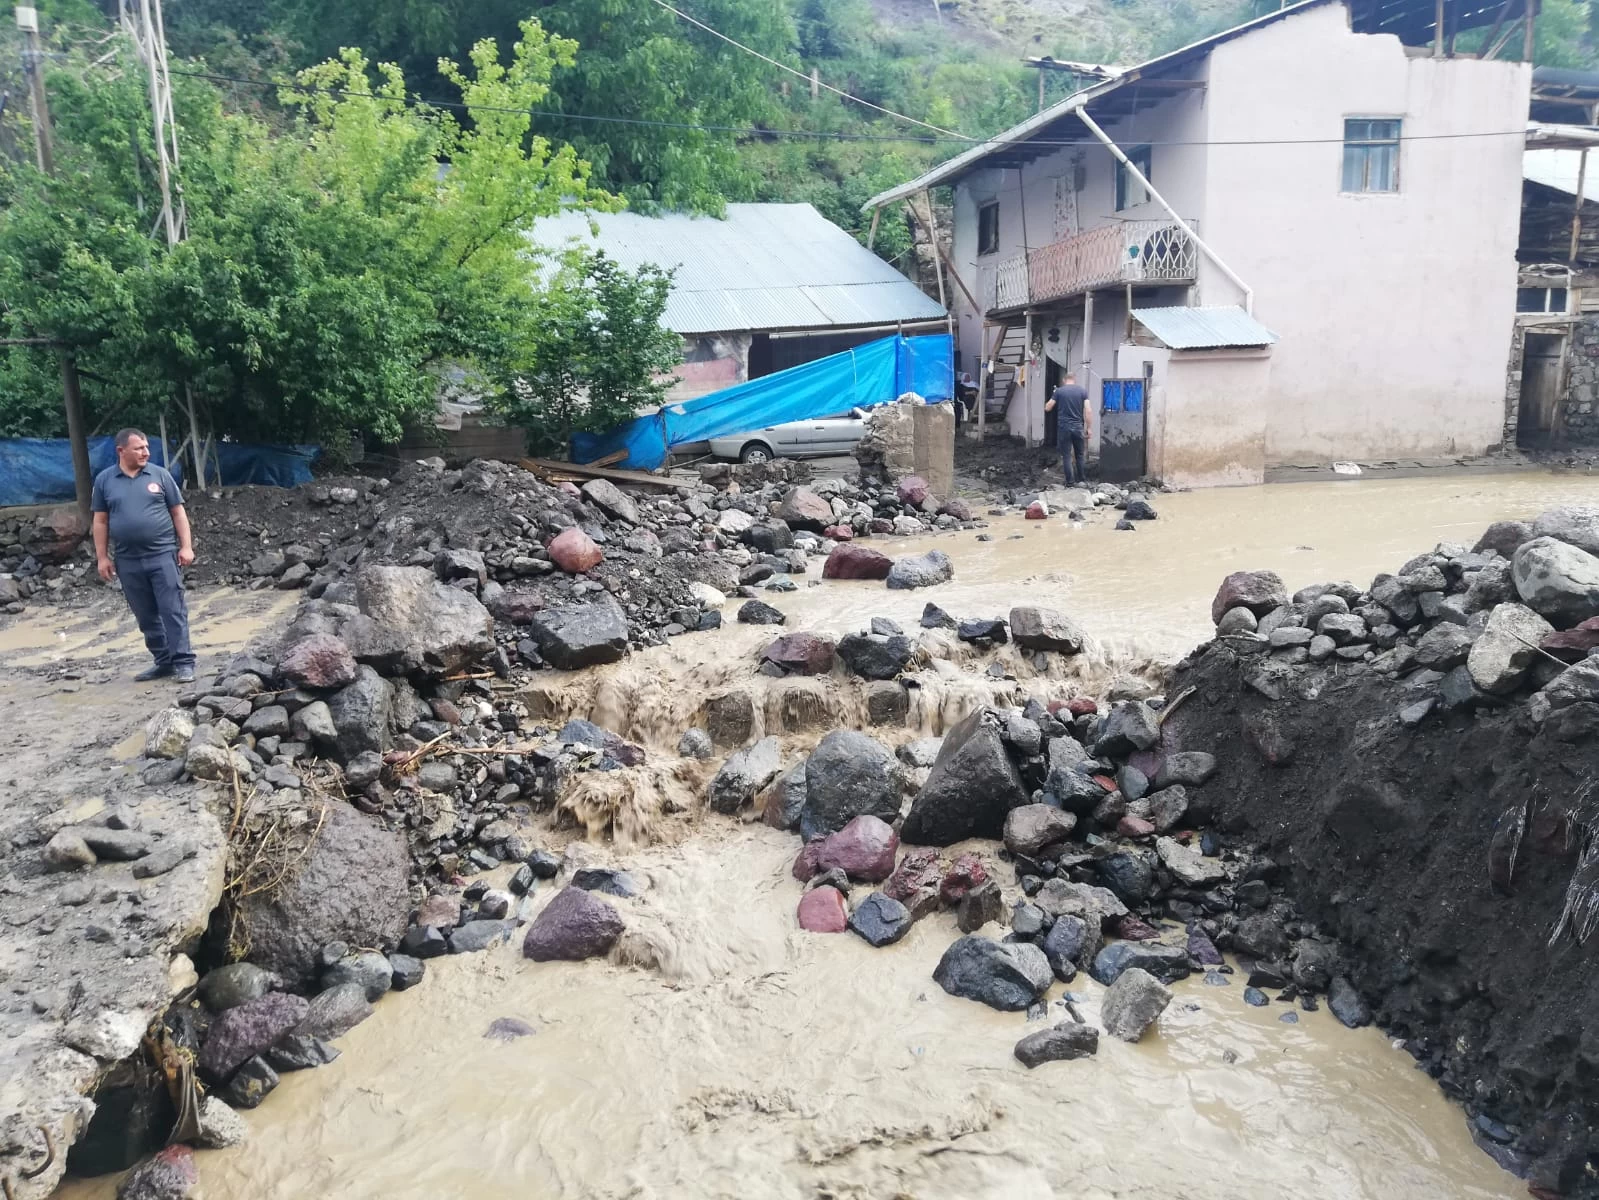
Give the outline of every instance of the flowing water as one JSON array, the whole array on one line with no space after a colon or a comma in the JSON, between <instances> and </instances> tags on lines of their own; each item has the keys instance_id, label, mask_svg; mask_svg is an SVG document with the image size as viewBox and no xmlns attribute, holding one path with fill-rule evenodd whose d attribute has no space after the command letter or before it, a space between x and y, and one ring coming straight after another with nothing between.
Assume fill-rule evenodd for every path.
<instances>
[{"instance_id":1,"label":"flowing water","mask_svg":"<svg viewBox=\"0 0 1599 1200\"><path fill-rule=\"evenodd\" d=\"M1526 1190L1472 1145L1461 1111L1376 1030L1345 1031L1324 1009L1282 1023L1291 1006L1246 1007L1238 976L1226 988L1186 981L1157 1030L1134 1046L1103 1038L1097 1058L1025 1070L1010 1054L1016 1039L1040 1025L943 994L930 973L957 930L949 913L922 920L899 945L875 951L853 936L801 934L791 916L801 888L787 873L798 841L763 826L681 812L669 845L576 844L573 853L596 864L630 867L649 881L640 899L621 902L630 931L611 963L530 964L514 942L471 957L434 960L420 989L382 1001L375 1016L340 1040L344 1055L330 1067L290 1075L249 1121L248 1143L200 1157L207 1200L307 1197L732 1197L780 1200L914 1198L1229 1200L1518 1197ZM964 647L947 645L928 698L913 702L912 724L930 733L996 689L1070 693L1155 658L1178 656L1209 632L1208 603L1221 575L1238 568L1273 567L1294 587L1334 577L1362 582L1441 540L1472 542L1487 522L1563 503L1599 503L1599 482L1546 476L1283 486L1160 497L1161 520L1121 534L1106 525L997 521L986 544L967 533L919 540L956 558L957 581L927 592L889 593L878 584L830 584L774 598L794 627L844 632L882 614L913 624L928 598L959 615L1001 615L1018 602L1060 606L1100 636L1086 663L1033 677L1021 655L1005 659L1018 680L974 682L957 671ZM749 683L751 657L773 630L737 629L681 640L606 670L541 684L528 699L551 715L587 714L650 743L657 759L710 694ZM845 685L756 679L758 720L798 747L863 709ZM109 1198L114 1180L70 1182L58 1195L76 1200ZM525 1022L534 1032L509 1041L484 1036L502 1016ZM1071 989L1093 1022L1101 989L1081 977ZM1064 1018L1059 984L1050 992L1050 1021ZM687 795L700 781L692 772L669 782ZM546 888L523 904L530 915L553 894Z\"/></svg>"}]
</instances>

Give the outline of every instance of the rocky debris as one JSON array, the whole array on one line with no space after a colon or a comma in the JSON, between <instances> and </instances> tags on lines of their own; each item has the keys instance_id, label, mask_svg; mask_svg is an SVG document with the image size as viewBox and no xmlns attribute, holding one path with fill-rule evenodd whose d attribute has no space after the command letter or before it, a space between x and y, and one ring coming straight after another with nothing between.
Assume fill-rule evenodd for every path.
<instances>
[{"instance_id":1,"label":"rocky debris","mask_svg":"<svg viewBox=\"0 0 1599 1200\"><path fill-rule=\"evenodd\" d=\"M194 732L194 722L190 713L180 708L169 708L161 711L151 718L145 729L145 755L150 758L171 759L183 757Z\"/></svg>"},{"instance_id":2,"label":"rocky debris","mask_svg":"<svg viewBox=\"0 0 1599 1200\"><path fill-rule=\"evenodd\" d=\"M615 907L582 889L567 887L558 892L535 918L529 928L523 944L523 955L533 961L580 960L607 954L624 931L625 922Z\"/></svg>"},{"instance_id":3,"label":"rocky debris","mask_svg":"<svg viewBox=\"0 0 1599 1200\"><path fill-rule=\"evenodd\" d=\"M742 624L763 625L784 625L787 619L781 611L763 601L752 599L741 606L737 614L737 621Z\"/></svg>"},{"instance_id":4,"label":"rocky debris","mask_svg":"<svg viewBox=\"0 0 1599 1200\"><path fill-rule=\"evenodd\" d=\"M1225 867L1219 860L1206 858L1197 850L1187 847L1168 837L1161 837L1156 840L1156 849L1161 862L1174 877L1186 886L1203 889L1224 881L1226 877Z\"/></svg>"},{"instance_id":5,"label":"rocky debris","mask_svg":"<svg viewBox=\"0 0 1599 1200\"><path fill-rule=\"evenodd\" d=\"M1076 825L1076 816L1060 809L1042 804L1026 804L1010 810L1005 818L1002 836L1005 845L1012 853L1031 858L1036 857L1048 847L1063 843L1069 838Z\"/></svg>"},{"instance_id":6,"label":"rocky debris","mask_svg":"<svg viewBox=\"0 0 1599 1200\"><path fill-rule=\"evenodd\" d=\"M1512 566L1515 589L1526 605L1560 627L1568 627L1599 614L1599 559L1587 551L1549 536L1541 536L1522 545L1516 552Z\"/></svg>"},{"instance_id":7,"label":"rocky debris","mask_svg":"<svg viewBox=\"0 0 1599 1200\"><path fill-rule=\"evenodd\" d=\"M347 982L328 987L312 998L304 1016L292 1031L299 1037L327 1041L340 1037L373 1014L373 1010L364 985L356 982Z\"/></svg>"},{"instance_id":8,"label":"rocky debris","mask_svg":"<svg viewBox=\"0 0 1599 1200\"><path fill-rule=\"evenodd\" d=\"M900 633L852 633L844 636L837 645L837 654L851 674L870 680L893 680L908 668L914 652L914 645L911 639Z\"/></svg>"},{"instance_id":9,"label":"rocky debris","mask_svg":"<svg viewBox=\"0 0 1599 1200\"><path fill-rule=\"evenodd\" d=\"M781 746L778 738L769 736L729 756L709 784L708 803L712 811L729 815L735 813L774 780L781 770Z\"/></svg>"},{"instance_id":10,"label":"rocky debris","mask_svg":"<svg viewBox=\"0 0 1599 1200\"><path fill-rule=\"evenodd\" d=\"M850 923L843 893L834 887L824 885L806 892L798 903L797 918L800 927L810 932L827 933L844 932Z\"/></svg>"},{"instance_id":11,"label":"rocky debris","mask_svg":"<svg viewBox=\"0 0 1599 1200\"><path fill-rule=\"evenodd\" d=\"M832 671L836 651L835 644L829 639L817 634L802 632L782 636L770 643L761 654L763 663L770 664L781 673L809 676L826 674Z\"/></svg>"},{"instance_id":12,"label":"rocky debris","mask_svg":"<svg viewBox=\"0 0 1599 1200\"><path fill-rule=\"evenodd\" d=\"M1009 616L1010 637L1023 649L1050 651L1071 655L1079 654L1083 649L1086 639L1082 629L1070 618L1056 610L1032 606L1012 607Z\"/></svg>"},{"instance_id":13,"label":"rocky debris","mask_svg":"<svg viewBox=\"0 0 1599 1200\"><path fill-rule=\"evenodd\" d=\"M1332 979L1328 991L1328 1008L1341 1023L1350 1028L1356 1028L1372 1023L1372 1012L1347 978L1340 976Z\"/></svg>"},{"instance_id":14,"label":"rocky debris","mask_svg":"<svg viewBox=\"0 0 1599 1200\"><path fill-rule=\"evenodd\" d=\"M934 980L949 994L983 1003L1002 1011L1022 1011L1034 1004L1053 982L1054 976L1042 950L1029 943L1004 943L969 934L958 939L944 952L933 974Z\"/></svg>"},{"instance_id":15,"label":"rocky debris","mask_svg":"<svg viewBox=\"0 0 1599 1200\"><path fill-rule=\"evenodd\" d=\"M358 984L367 1000L374 1003L390 990L393 980L394 968L385 954L374 951L365 951L343 957L325 970L322 979L323 989L330 989L347 983Z\"/></svg>"},{"instance_id":16,"label":"rocky debris","mask_svg":"<svg viewBox=\"0 0 1599 1200\"><path fill-rule=\"evenodd\" d=\"M198 988L201 999L212 1012L219 1013L259 999L271 992L282 988L282 979L274 973L249 962L240 962L222 966L206 973L199 982Z\"/></svg>"},{"instance_id":17,"label":"rocky debris","mask_svg":"<svg viewBox=\"0 0 1599 1200\"><path fill-rule=\"evenodd\" d=\"M948 732L928 779L913 801L900 835L909 843L927 845L948 845L972 836L999 837L1009 810L1027 803L1030 797L1002 738L1002 720L993 709L977 709Z\"/></svg>"},{"instance_id":18,"label":"rocky debris","mask_svg":"<svg viewBox=\"0 0 1599 1200\"><path fill-rule=\"evenodd\" d=\"M822 578L832 580L887 580L894 561L880 551L864 546L848 543L840 543L831 550L823 566Z\"/></svg>"},{"instance_id":19,"label":"rocky debris","mask_svg":"<svg viewBox=\"0 0 1599 1200\"><path fill-rule=\"evenodd\" d=\"M204 1077L217 1083L224 1083L246 1061L264 1052L283 1036L296 1028L309 1012L309 1003L302 997L286 993L274 992L231 1008L220 1014L211 1025L198 1056L197 1068Z\"/></svg>"},{"instance_id":20,"label":"rocky debris","mask_svg":"<svg viewBox=\"0 0 1599 1200\"><path fill-rule=\"evenodd\" d=\"M957 906L957 928L963 933L975 933L988 923L1001 923L1006 915L1003 896L997 883L992 880L986 880L971 887L960 896Z\"/></svg>"},{"instance_id":21,"label":"rocky debris","mask_svg":"<svg viewBox=\"0 0 1599 1200\"><path fill-rule=\"evenodd\" d=\"M622 610L610 596L602 596L589 602L545 609L531 622L531 631L542 659L558 669L571 670L618 661L628 653L628 625Z\"/></svg>"},{"instance_id":22,"label":"rocky debris","mask_svg":"<svg viewBox=\"0 0 1599 1200\"><path fill-rule=\"evenodd\" d=\"M1159 942L1121 940L1105 946L1094 957L1090 973L1096 981L1108 986L1114 983L1127 971L1137 969L1167 983L1186 978L1191 972L1186 947L1170 946Z\"/></svg>"},{"instance_id":23,"label":"rocky debris","mask_svg":"<svg viewBox=\"0 0 1599 1200\"><path fill-rule=\"evenodd\" d=\"M1100 1019L1107 1033L1124 1041L1135 1042L1157 1021L1172 999L1172 992L1153 975L1136 966L1123 971L1108 989L1101 1002Z\"/></svg>"},{"instance_id":24,"label":"rocky debris","mask_svg":"<svg viewBox=\"0 0 1599 1200\"><path fill-rule=\"evenodd\" d=\"M353 654L344 641L330 632L313 632L293 642L282 653L278 663L278 675L294 686L322 690L340 689L356 679L357 664Z\"/></svg>"},{"instance_id":25,"label":"rocky debris","mask_svg":"<svg viewBox=\"0 0 1599 1200\"><path fill-rule=\"evenodd\" d=\"M1098 1031L1091 1026L1075 1021L1066 1021L1047 1029L1028 1034L1018 1041L1014 1049L1015 1057L1031 1070L1046 1062L1070 1060L1092 1056L1098 1052Z\"/></svg>"},{"instance_id":26,"label":"rocky debris","mask_svg":"<svg viewBox=\"0 0 1599 1200\"><path fill-rule=\"evenodd\" d=\"M891 822L899 816L902 793L902 774L898 762L887 748L867 735L848 730L834 730L822 739L805 763L805 802L800 817L800 834L807 840L839 830L861 815L870 815Z\"/></svg>"},{"instance_id":27,"label":"rocky debris","mask_svg":"<svg viewBox=\"0 0 1599 1200\"><path fill-rule=\"evenodd\" d=\"M862 815L853 819L839 831L807 842L793 868L794 877L804 882L819 874L841 869L850 880L875 883L888 879L895 869L895 858L899 845L899 837L886 822L872 815Z\"/></svg>"},{"instance_id":28,"label":"rocky debris","mask_svg":"<svg viewBox=\"0 0 1599 1200\"><path fill-rule=\"evenodd\" d=\"M912 589L934 586L948 581L954 577L954 564L946 553L936 550L930 550L922 554L895 559L886 578L887 586L891 589Z\"/></svg>"},{"instance_id":29,"label":"rocky debris","mask_svg":"<svg viewBox=\"0 0 1599 1200\"><path fill-rule=\"evenodd\" d=\"M136 1168L118 1185L117 1200L188 1200L199 1195L199 1179L193 1151L190 1147L181 1144L166 1147L150 1159Z\"/></svg>"},{"instance_id":30,"label":"rocky debris","mask_svg":"<svg viewBox=\"0 0 1599 1200\"><path fill-rule=\"evenodd\" d=\"M1286 588L1280 576L1270 571L1242 571L1228 575L1223 581L1213 601L1211 612L1213 623L1219 624L1228 611L1239 607L1247 608L1258 619L1289 603Z\"/></svg>"},{"instance_id":31,"label":"rocky debris","mask_svg":"<svg viewBox=\"0 0 1599 1200\"><path fill-rule=\"evenodd\" d=\"M209 1149L226 1149L240 1144L247 1139L248 1129L244 1121L223 1101L214 1095L205 1097L200 1104L198 1119L199 1123L199 1133L196 1141L199 1146Z\"/></svg>"},{"instance_id":32,"label":"rocky debris","mask_svg":"<svg viewBox=\"0 0 1599 1200\"><path fill-rule=\"evenodd\" d=\"M901 902L879 891L866 896L850 914L848 923L850 929L874 947L882 947L898 941L908 932L913 920L911 913Z\"/></svg>"},{"instance_id":33,"label":"rocky debris","mask_svg":"<svg viewBox=\"0 0 1599 1200\"><path fill-rule=\"evenodd\" d=\"M1492 694L1502 694L1515 691L1537 660L1540 644L1554 631L1550 624L1530 608L1518 604L1504 603L1492 609L1482 633L1470 646L1466 664L1474 684L1483 691Z\"/></svg>"}]
</instances>

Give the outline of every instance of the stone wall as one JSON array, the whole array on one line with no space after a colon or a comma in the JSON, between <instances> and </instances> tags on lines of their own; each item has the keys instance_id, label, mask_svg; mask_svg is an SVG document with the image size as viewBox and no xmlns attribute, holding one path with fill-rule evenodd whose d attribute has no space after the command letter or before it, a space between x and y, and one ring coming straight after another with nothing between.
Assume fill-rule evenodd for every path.
<instances>
[{"instance_id":1,"label":"stone wall","mask_svg":"<svg viewBox=\"0 0 1599 1200\"><path fill-rule=\"evenodd\" d=\"M1574 444L1599 444L1599 314L1580 317L1574 324L1568 359L1568 374L1563 416L1562 441Z\"/></svg>"}]
</instances>

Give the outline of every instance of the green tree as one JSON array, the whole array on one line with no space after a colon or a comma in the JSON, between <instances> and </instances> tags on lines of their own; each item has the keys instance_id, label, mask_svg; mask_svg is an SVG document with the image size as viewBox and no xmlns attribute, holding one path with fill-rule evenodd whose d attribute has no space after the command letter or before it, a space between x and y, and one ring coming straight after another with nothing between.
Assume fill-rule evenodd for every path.
<instances>
[{"instance_id":1,"label":"green tree","mask_svg":"<svg viewBox=\"0 0 1599 1200\"><path fill-rule=\"evenodd\" d=\"M681 359L681 337L660 325L671 287L672 273L650 265L631 273L601 252L565 255L541 300L541 316L548 335L533 346L511 386L494 405L508 419L529 429L529 449L535 453L566 454L573 432L604 432L635 417L640 410L660 404L674 381L668 373Z\"/></svg>"}]
</instances>

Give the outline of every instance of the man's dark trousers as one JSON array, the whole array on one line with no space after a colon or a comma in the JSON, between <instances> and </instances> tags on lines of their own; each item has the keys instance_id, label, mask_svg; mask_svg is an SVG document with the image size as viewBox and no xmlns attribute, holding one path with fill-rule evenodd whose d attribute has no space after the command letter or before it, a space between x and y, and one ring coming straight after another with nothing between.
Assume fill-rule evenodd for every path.
<instances>
[{"instance_id":1,"label":"man's dark trousers","mask_svg":"<svg viewBox=\"0 0 1599 1200\"><path fill-rule=\"evenodd\" d=\"M1063 456L1063 464L1067 486L1069 487L1086 481L1085 460L1085 430L1062 427L1058 430L1057 442ZM1075 478L1073 469L1075 459Z\"/></svg>"},{"instance_id":2,"label":"man's dark trousers","mask_svg":"<svg viewBox=\"0 0 1599 1200\"><path fill-rule=\"evenodd\" d=\"M194 667L196 659L191 649L185 593L175 553L165 552L153 555L131 558L119 556L116 560L116 569L123 591L156 664L174 671Z\"/></svg>"}]
</instances>

